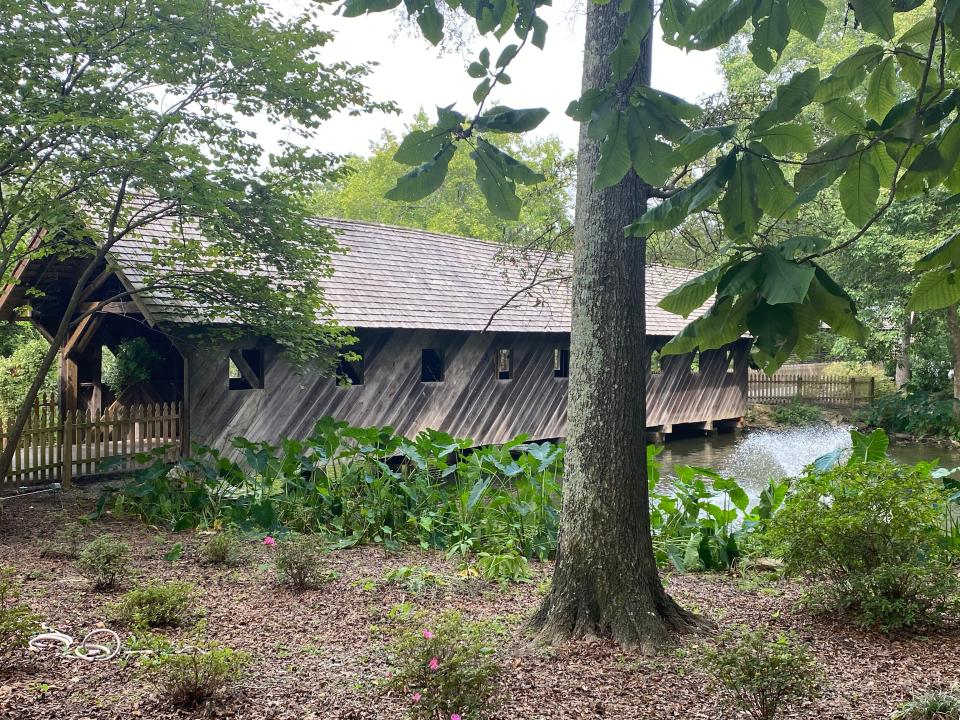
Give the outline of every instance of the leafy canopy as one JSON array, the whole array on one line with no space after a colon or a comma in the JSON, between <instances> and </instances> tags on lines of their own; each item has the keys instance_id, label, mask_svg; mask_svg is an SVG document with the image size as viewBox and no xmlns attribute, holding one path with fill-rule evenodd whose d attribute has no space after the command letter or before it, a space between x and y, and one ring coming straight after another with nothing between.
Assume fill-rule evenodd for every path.
<instances>
[{"instance_id":1,"label":"leafy canopy","mask_svg":"<svg viewBox=\"0 0 960 720\"><path fill-rule=\"evenodd\" d=\"M625 230L638 238L674 230L690 215L709 209L718 217L726 239L724 262L663 300L667 308L684 315L715 294L712 309L673 339L663 351L677 353L718 347L749 331L755 338L754 359L771 373L794 352L803 355L822 322L844 337L862 342L867 333L850 295L828 273L820 259L858 241L895 201L914 197L943 186L950 194L960 192L960 126L956 72L960 56L955 50L960 27L960 0L855 0L839 20L818 0L663 0L656 20L666 42L686 50L709 50L739 38L746 40L752 63L769 83L769 100L732 122L709 126L702 107L671 94L645 87L630 90L627 75L640 57L642 41L656 28L650 2L611 0L629 20L613 55L609 83L589 89L567 109L601 147L594 188L610 187L632 170L651 186L650 196L661 199ZM502 158L489 157L477 137L506 128L517 133L536 126L543 119L543 109L485 111L482 107L510 62L526 44L544 45L546 24L539 15L542 2L451 0L451 4L475 19L478 32L501 39L512 31L517 38L492 65L488 49L467 70L479 82L474 97L479 107L472 117L444 107L433 130L407 137L405 158L420 165L402 178L387 197L411 199L425 196L441 185L454 144L465 142L474 146L478 182L494 212L513 218L519 210L514 187L523 176ZM789 231L799 211L831 186L838 189L842 211L854 230L846 238ZM859 41L827 70L801 58L784 63L797 37L816 43L823 33L836 34L838 21L856 31ZM347 15L397 8L399 1L347 0ZM418 18L436 9L430 0L406 4Z\"/></svg>"}]
</instances>

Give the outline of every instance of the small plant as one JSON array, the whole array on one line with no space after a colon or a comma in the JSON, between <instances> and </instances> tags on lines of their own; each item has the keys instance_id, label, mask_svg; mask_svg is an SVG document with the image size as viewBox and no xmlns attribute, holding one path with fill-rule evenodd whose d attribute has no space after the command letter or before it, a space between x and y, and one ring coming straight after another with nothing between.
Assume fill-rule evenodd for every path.
<instances>
[{"instance_id":1,"label":"small plant","mask_svg":"<svg viewBox=\"0 0 960 720\"><path fill-rule=\"evenodd\" d=\"M102 590L115 588L127 575L129 571L129 564L130 548L126 543L110 535L102 535L84 546L79 555L77 563L78 569L91 583L94 589Z\"/></svg>"},{"instance_id":2,"label":"small plant","mask_svg":"<svg viewBox=\"0 0 960 720\"><path fill-rule=\"evenodd\" d=\"M703 667L711 676L715 687L723 691L732 708L742 710L755 720L772 720L777 717L778 710L814 696L819 675L814 658L804 646L795 644L783 634L771 640L762 630L751 630L742 627L720 634L715 645L704 650L701 661Z\"/></svg>"},{"instance_id":3,"label":"small plant","mask_svg":"<svg viewBox=\"0 0 960 720\"><path fill-rule=\"evenodd\" d=\"M440 587L446 584L443 578L423 566L401 566L388 571L384 578L385 582L396 585L411 593L418 593L429 587Z\"/></svg>"},{"instance_id":4,"label":"small plant","mask_svg":"<svg viewBox=\"0 0 960 720\"><path fill-rule=\"evenodd\" d=\"M459 613L448 610L427 627L409 627L390 645L389 654L395 669L387 682L390 687L402 693L407 700L408 715L415 720L444 720L456 716L478 720L489 716L496 706L497 694L496 678L502 669L495 656L496 639L504 630L495 623L466 621Z\"/></svg>"},{"instance_id":5,"label":"small plant","mask_svg":"<svg viewBox=\"0 0 960 720\"><path fill-rule=\"evenodd\" d=\"M130 627L149 628L177 626L184 624L193 613L196 596L195 589L191 583L179 581L153 583L126 593L118 602L108 606L108 615L113 619Z\"/></svg>"},{"instance_id":6,"label":"small plant","mask_svg":"<svg viewBox=\"0 0 960 720\"><path fill-rule=\"evenodd\" d=\"M66 522L58 532L56 538L41 549L40 557L49 558L77 559L83 540L83 528L78 522Z\"/></svg>"},{"instance_id":7,"label":"small plant","mask_svg":"<svg viewBox=\"0 0 960 720\"><path fill-rule=\"evenodd\" d=\"M173 705L183 707L194 707L222 693L233 684L242 679L251 659L248 653L216 645L208 645L204 647L192 647L187 651L167 651L144 656L139 665L147 677L157 688L159 693Z\"/></svg>"},{"instance_id":8,"label":"small plant","mask_svg":"<svg viewBox=\"0 0 960 720\"><path fill-rule=\"evenodd\" d=\"M514 582L527 582L530 578L527 558L513 551L494 553L483 551L477 553L475 563L480 575L485 579L501 583Z\"/></svg>"},{"instance_id":9,"label":"small plant","mask_svg":"<svg viewBox=\"0 0 960 720\"><path fill-rule=\"evenodd\" d=\"M333 574L324 570L323 554L316 540L308 536L294 535L273 544L275 555L274 563L278 581L294 590L299 591L317 587L332 579Z\"/></svg>"},{"instance_id":10,"label":"small plant","mask_svg":"<svg viewBox=\"0 0 960 720\"><path fill-rule=\"evenodd\" d=\"M789 404L775 407L773 411L773 417L778 424L788 426L802 426L816 423L822 421L822 411L819 407L807 404L798 401L794 401Z\"/></svg>"},{"instance_id":11,"label":"small plant","mask_svg":"<svg viewBox=\"0 0 960 720\"><path fill-rule=\"evenodd\" d=\"M40 619L28 606L18 602L20 591L19 585L15 579L15 569L11 567L0 567L0 659L6 659L17 649L25 647L30 636L39 630L40 624Z\"/></svg>"},{"instance_id":12,"label":"small plant","mask_svg":"<svg viewBox=\"0 0 960 720\"><path fill-rule=\"evenodd\" d=\"M927 691L916 695L909 700L901 704L891 716L891 720L960 720L960 691L955 687L948 690L939 690Z\"/></svg>"},{"instance_id":13,"label":"small plant","mask_svg":"<svg viewBox=\"0 0 960 720\"><path fill-rule=\"evenodd\" d=\"M226 530L217 533L208 538L202 547L202 555L205 562L215 565L235 566L241 564L243 557L243 550L241 541L238 535L232 530Z\"/></svg>"}]
</instances>

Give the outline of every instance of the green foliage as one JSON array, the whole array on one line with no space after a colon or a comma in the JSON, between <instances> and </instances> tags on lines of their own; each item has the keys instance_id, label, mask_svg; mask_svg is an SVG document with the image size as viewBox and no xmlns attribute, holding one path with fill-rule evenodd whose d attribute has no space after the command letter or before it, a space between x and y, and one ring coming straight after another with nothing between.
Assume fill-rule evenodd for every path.
<instances>
[{"instance_id":1,"label":"green foliage","mask_svg":"<svg viewBox=\"0 0 960 720\"><path fill-rule=\"evenodd\" d=\"M960 691L954 688L947 690L933 690L917 694L909 700L901 704L891 716L891 720L960 720Z\"/></svg>"},{"instance_id":2,"label":"green foliage","mask_svg":"<svg viewBox=\"0 0 960 720\"><path fill-rule=\"evenodd\" d=\"M226 529L215 533L206 540L202 547L202 554L204 561L210 564L232 566L241 564L243 560L243 551L242 540L236 532L230 529Z\"/></svg>"},{"instance_id":3,"label":"green foliage","mask_svg":"<svg viewBox=\"0 0 960 720\"><path fill-rule=\"evenodd\" d=\"M651 507L651 525L657 559L661 563L670 563L678 570L719 570L732 568L743 554L744 546L755 531L764 529L783 503L787 490L786 483L772 479L754 506L750 507L748 494L732 478L725 478L709 469L687 466L674 467L677 478L668 492L658 491L660 472L655 458L660 449L648 446L648 472Z\"/></svg>"},{"instance_id":4,"label":"green foliage","mask_svg":"<svg viewBox=\"0 0 960 720\"><path fill-rule=\"evenodd\" d=\"M180 581L153 582L143 587L129 591L117 602L108 606L107 613L109 617L129 627L144 628L173 627L183 625L195 614L196 596L196 589L191 583Z\"/></svg>"},{"instance_id":5,"label":"green foliage","mask_svg":"<svg viewBox=\"0 0 960 720\"><path fill-rule=\"evenodd\" d=\"M112 589L121 583L129 575L129 566L130 548L128 544L121 540L110 535L102 535L85 545L81 550L76 564L81 574L91 582L93 588L100 590Z\"/></svg>"},{"instance_id":6,"label":"green foliage","mask_svg":"<svg viewBox=\"0 0 960 720\"><path fill-rule=\"evenodd\" d=\"M43 358L49 347L49 343L33 331L7 355L0 357L0 414L4 418L14 417L25 397L29 387L40 368ZM45 378L41 387L41 392L51 393L57 389L57 371L52 369Z\"/></svg>"},{"instance_id":7,"label":"green foliage","mask_svg":"<svg viewBox=\"0 0 960 720\"><path fill-rule=\"evenodd\" d=\"M84 533L82 525L76 522L71 522L65 518L60 526L54 539L41 548L41 557L73 559L77 559L84 537Z\"/></svg>"},{"instance_id":8,"label":"green foliage","mask_svg":"<svg viewBox=\"0 0 960 720\"><path fill-rule=\"evenodd\" d=\"M821 472L813 469L794 483L790 498L768 531L769 539L787 562L788 571L808 576L816 583L808 599L817 606L853 612L859 623L887 630L913 627L937 620L954 606L960 585L952 566L954 556L952 539L943 533L948 494L942 481L933 476L930 464L903 466L882 458L884 447L874 453L863 440L848 464L834 467Z\"/></svg>"},{"instance_id":9,"label":"green foliage","mask_svg":"<svg viewBox=\"0 0 960 720\"><path fill-rule=\"evenodd\" d=\"M864 419L870 426L882 428L888 432L909 433L918 436L933 436L960 440L960 422L956 414L956 402L951 397L940 394L931 394L917 390L905 393L895 393L881 397L874 401L864 414Z\"/></svg>"},{"instance_id":10,"label":"green foliage","mask_svg":"<svg viewBox=\"0 0 960 720\"><path fill-rule=\"evenodd\" d=\"M152 371L163 358L153 349L143 336L120 342L110 362L105 362L103 367L102 380L116 395L120 395L126 389L141 382L146 382L150 380Z\"/></svg>"},{"instance_id":11,"label":"green foliage","mask_svg":"<svg viewBox=\"0 0 960 720\"><path fill-rule=\"evenodd\" d=\"M248 653L216 645L206 645L201 647L193 646L189 650L179 651L172 649L143 657L139 662L144 674L152 682L166 701L175 706L191 708L222 694L231 686L242 679L252 659Z\"/></svg>"},{"instance_id":12,"label":"green foliage","mask_svg":"<svg viewBox=\"0 0 960 720\"><path fill-rule=\"evenodd\" d=\"M799 702L815 697L820 676L814 657L805 646L797 644L784 635L770 638L764 630L751 630L742 627L720 634L715 645L705 648L701 661L704 668L711 675L714 686L722 690L733 711L745 711L753 720L774 720L780 711L789 709Z\"/></svg>"},{"instance_id":13,"label":"green foliage","mask_svg":"<svg viewBox=\"0 0 960 720\"><path fill-rule=\"evenodd\" d=\"M788 404L775 407L773 411L773 417L778 424L790 426L800 426L813 424L822 420L822 411L819 407L802 403L802 402L795 401Z\"/></svg>"},{"instance_id":14,"label":"green foliage","mask_svg":"<svg viewBox=\"0 0 960 720\"><path fill-rule=\"evenodd\" d=\"M333 578L332 573L324 569L325 563L322 550L316 538L305 535L290 535L274 544L274 564L278 581L282 584L296 591L301 591L318 587Z\"/></svg>"},{"instance_id":15,"label":"green foliage","mask_svg":"<svg viewBox=\"0 0 960 720\"><path fill-rule=\"evenodd\" d=\"M446 584L443 578L424 566L414 565L416 566L399 566L388 571L384 577L386 583L396 585L411 593L418 593L429 588L441 587Z\"/></svg>"},{"instance_id":16,"label":"green foliage","mask_svg":"<svg viewBox=\"0 0 960 720\"><path fill-rule=\"evenodd\" d=\"M527 558L520 554L512 545L508 545L502 552L495 552L479 551L476 556L474 567L484 579L502 583L511 582L526 582L530 578ZM469 574L471 568L467 568Z\"/></svg>"},{"instance_id":17,"label":"green foliage","mask_svg":"<svg viewBox=\"0 0 960 720\"><path fill-rule=\"evenodd\" d=\"M496 623L488 621L467 621L457 611L447 611L425 626L409 626L387 648L393 670L387 684L405 697L408 716L414 720L433 720L457 714L464 718L486 718L495 710L498 703L497 677L502 669L496 657L496 647L504 630Z\"/></svg>"},{"instance_id":18,"label":"green foliage","mask_svg":"<svg viewBox=\"0 0 960 720\"><path fill-rule=\"evenodd\" d=\"M31 635L40 630L40 617L33 612L28 605L18 603L20 587L15 578L16 571L12 566L0 567L0 660L5 661L16 651L25 648Z\"/></svg>"}]
</instances>

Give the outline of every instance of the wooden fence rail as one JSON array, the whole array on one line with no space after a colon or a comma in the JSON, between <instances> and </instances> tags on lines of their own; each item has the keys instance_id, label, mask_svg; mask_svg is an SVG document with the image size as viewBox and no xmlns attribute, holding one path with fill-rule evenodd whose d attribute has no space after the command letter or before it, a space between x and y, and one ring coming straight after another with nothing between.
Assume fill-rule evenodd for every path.
<instances>
[{"instance_id":1,"label":"wooden fence rail","mask_svg":"<svg viewBox=\"0 0 960 720\"><path fill-rule=\"evenodd\" d=\"M824 375L816 376L808 376L796 374L776 374L770 377L760 371L750 370L748 381L748 400L755 403L772 404L788 404L796 401L835 407L854 407L871 403L875 397L876 385L874 377L853 377Z\"/></svg>"},{"instance_id":2,"label":"wooden fence rail","mask_svg":"<svg viewBox=\"0 0 960 720\"><path fill-rule=\"evenodd\" d=\"M179 454L182 443L181 407L179 403L152 404L118 408L98 413L90 411L69 411L60 419L55 398L45 397L38 401L21 437L9 471L0 484L55 482L68 483L74 477L129 470L139 467L136 456L162 447L167 449L163 456L172 459ZM12 420L0 424L0 449L7 445Z\"/></svg>"}]
</instances>

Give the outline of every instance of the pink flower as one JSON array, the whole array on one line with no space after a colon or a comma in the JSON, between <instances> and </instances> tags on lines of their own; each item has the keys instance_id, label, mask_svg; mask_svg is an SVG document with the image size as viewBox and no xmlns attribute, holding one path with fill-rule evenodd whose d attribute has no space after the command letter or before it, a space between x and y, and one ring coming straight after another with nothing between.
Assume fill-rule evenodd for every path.
<instances>
[{"instance_id":1,"label":"pink flower","mask_svg":"<svg viewBox=\"0 0 960 720\"><path fill-rule=\"evenodd\" d=\"M421 694L419 692L415 692L414 694L413 692L412 699L414 703L415 703L419 702L421 698Z\"/></svg>"},{"instance_id":2,"label":"pink flower","mask_svg":"<svg viewBox=\"0 0 960 720\"><path fill-rule=\"evenodd\" d=\"M439 662L437 658L433 656L429 662L429 666L430 670L437 670L439 667Z\"/></svg>"},{"instance_id":3,"label":"pink flower","mask_svg":"<svg viewBox=\"0 0 960 720\"><path fill-rule=\"evenodd\" d=\"M266 536L263 541L263 544L267 546L273 546L276 544L276 540L271 536Z\"/></svg>"},{"instance_id":4,"label":"pink flower","mask_svg":"<svg viewBox=\"0 0 960 720\"><path fill-rule=\"evenodd\" d=\"M453 713L450 718L450 720L461 720L461 716L459 714L455 713Z\"/></svg>"},{"instance_id":5,"label":"pink flower","mask_svg":"<svg viewBox=\"0 0 960 720\"><path fill-rule=\"evenodd\" d=\"M433 638L434 637L433 633L429 630L424 628L423 633L423 637L428 640Z\"/></svg>"},{"instance_id":6,"label":"pink flower","mask_svg":"<svg viewBox=\"0 0 960 720\"><path fill-rule=\"evenodd\" d=\"M392 678L392 671L387 671L386 676L388 679L391 678Z\"/></svg>"}]
</instances>

